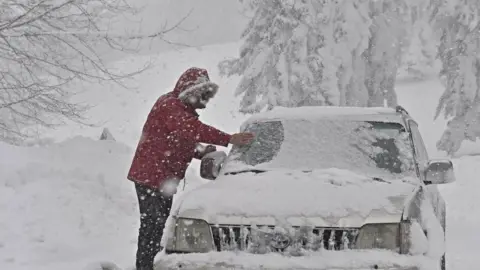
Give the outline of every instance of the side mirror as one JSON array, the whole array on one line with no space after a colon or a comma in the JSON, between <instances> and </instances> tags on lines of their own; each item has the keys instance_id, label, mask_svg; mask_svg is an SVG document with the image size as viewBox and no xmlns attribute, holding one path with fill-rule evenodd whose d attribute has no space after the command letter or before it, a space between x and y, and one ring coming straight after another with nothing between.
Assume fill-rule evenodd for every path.
<instances>
[{"instance_id":1,"label":"side mirror","mask_svg":"<svg viewBox=\"0 0 480 270\"><path fill-rule=\"evenodd\" d=\"M428 162L425 172L425 184L429 185L430 184L444 184L451 183L455 181L455 176L453 168L453 163L449 160L433 160Z\"/></svg>"},{"instance_id":2,"label":"side mirror","mask_svg":"<svg viewBox=\"0 0 480 270\"><path fill-rule=\"evenodd\" d=\"M216 152L209 153L204 156L201 161L200 168L200 176L203 178L211 180L215 180L217 178L221 168L227 156L225 152L221 151L214 151Z\"/></svg>"}]
</instances>

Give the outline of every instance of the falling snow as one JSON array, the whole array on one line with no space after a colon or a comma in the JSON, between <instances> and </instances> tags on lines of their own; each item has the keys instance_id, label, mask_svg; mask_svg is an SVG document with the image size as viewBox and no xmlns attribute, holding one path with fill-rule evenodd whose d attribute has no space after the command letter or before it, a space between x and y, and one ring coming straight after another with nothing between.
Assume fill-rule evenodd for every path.
<instances>
[{"instance_id":1,"label":"falling snow","mask_svg":"<svg viewBox=\"0 0 480 270\"><path fill-rule=\"evenodd\" d=\"M211 80L217 82L219 87L209 86L204 90L218 92L201 114L201 118L210 124L235 133L246 116L237 112L241 101L233 96L236 86L248 86L250 81L237 77L221 78L216 63L237 56L241 42L235 42L166 52L160 54L128 57L111 64L125 70L153 59L157 65L134 81L135 91L127 91L115 85L86 84L84 93L74 98L95 106L85 116L97 123L106 123L117 141L97 141L102 128L80 126L70 123L55 130L37 130L44 138L27 142L28 148L0 144L0 269L23 270L97 269L100 261L113 261L124 269L130 269L134 262L139 217L137 199L132 184L124 178L135 147L144 141L141 130L145 117L158 96L172 88L178 75L187 66L197 65L209 68ZM357 252L352 250L341 252L307 252L292 248L285 254L249 254L241 252L221 252L217 254L161 255L158 259L171 266L211 269L219 266L254 269L259 265L276 269L320 268L370 267L373 262L380 266L422 264L427 270L438 269L438 261L428 259L436 258L447 250L447 270L474 269L480 264L478 249L480 219L477 214L479 182L477 178L480 152L477 143L461 142L464 138L474 140L477 135L475 106L465 106L476 95L471 67L475 57L460 56L456 61L470 83L462 84L454 80L455 86L464 85L468 91L448 90L443 98L447 113L453 113L453 108L460 108L443 139L441 135L447 123L440 117L432 123L436 104L444 87L435 79L419 82L397 81L396 89L400 102L417 119L431 157L445 157L436 150L435 142L441 139L440 148L452 150L458 154L454 161L458 182L439 188L447 203L447 246L441 243L443 231L434 221L433 210L424 205L426 214L413 227L414 256L407 258L388 252ZM390 184L373 180L365 171L354 171L347 163L343 169L326 168L334 156L325 154L305 164L309 172L281 171L255 175L251 173L232 175L213 189L212 182L198 177L198 161L192 161L187 175L186 188L175 195L176 207L180 201L194 191L199 195L185 200L185 207L204 208L206 218L218 219L235 213L267 215L274 209L283 215L303 213L310 215L342 213L342 209L351 208L361 215L380 205L391 213L401 213L388 198L377 196L380 190L383 195L398 195L410 188L408 179L380 171ZM193 26L213 19L212 27L197 29L206 36L194 44L209 44L213 42L230 42L240 31L233 21L249 17L230 7L230 14L217 7L227 8L234 5L223 0L210 0L195 6ZM351 41L332 47L335 51L323 50L318 51L331 67L348 67L358 59L344 53L346 45L353 51L364 46L369 29L365 24L342 24L340 28L347 31ZM304 103L336 101L343 97L329 91L338 86L336 72L325 69L327 80L321 82L326 93L307 93ZM308 145L282 150L277 157L278 164L296 166L300 164L298 156L321 146L328 150L336 148L330 145L320 144L316 147ZM256 76L263 71L257 63L266 62L273 46L258 46L257 60L247 72L265 85L272 82L267 76ZM401 170L408 171L411 165L410 149L403 136L390 136L399 152ZM289 84L296 87L310 74L303 65L291 65L293 76L281 76L276 83ZM247 100L260 106L267 105L268 101L287 101L289 97L286 93L272 94L276 87L258 88L266 93L262 100ZM242 158L242 152L236 152L227 169L238 170L250 168ZM362 11L352 9L353 4L347 3L346 19L359 21ZM408 62L418 67L420 48L410 47ZM383 153L381 149L363 144L371 139L352 140L375 155ZM470 13L468 9L455 9L456 1L449 1L442 14L456 10L463 14ZM304 40L305 26L301 26L292 34L295 42ZM477 11L471 16L458 16L472 21L463 23L469 28L478 21ZM440 236L434 239L425 239L419 223L429 228L429 233ZM147 9L159 18L158 10L165 10L176 19L179 15L163 7ZM318 239L307 232L308 243L313 249L319 246ZM292 125L283 136L294 139L296 127ZM363 80L344 73L341 86L346 87L348 79ZM262 253L266 245L249 246L253 253ZM306 184L315 186L319 194L309 195ZM296 180L295 188L284 178L287 173ZM277 67L288 71L287 62L280 59ZM392 109L372 109L371 114L379 114ZM475 52L475 43L470 43L467 56ZM424 22L419 22L427 36L431 34ZM360 89L354 98L363 99L364 89ZM311 204L321 205L317 213L311 211ZM188 32L192 40L198 37L198 31ZM298 50L296 56L306 57L306 50ZM170 1L173 8L186 1ZM321 68L320 62L312 61L312 68ZM223 13L205 17L205 12L219 12ZM321 30L333 35L333 29L325 27ZM352 161L360 170L366 164ZM173 184L164 189L173 193ZM299 128L301 132L308 134L308 128ZM353 204L353 197L359 198L361 202ZM466 114L462 114L466 107L472 109ZM367 173L378 173L378 168ZM429 43L421 46L436 47ZM165 156L173 154L165 150ZM289 230L281 226L277 230ZM348 246L348 238L342 243ZM310 110L312 117L317 112ZM336 136L345 133L333 132Z\"/></svg>"}]
</instances>

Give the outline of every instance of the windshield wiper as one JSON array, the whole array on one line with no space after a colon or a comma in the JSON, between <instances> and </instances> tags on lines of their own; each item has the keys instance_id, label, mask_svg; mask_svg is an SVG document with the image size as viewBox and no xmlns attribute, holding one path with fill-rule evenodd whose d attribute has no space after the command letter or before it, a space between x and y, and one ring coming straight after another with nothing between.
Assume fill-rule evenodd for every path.
<instances>
[{"instance_id":1,"label":"windshield wiper","mask_svg":"<svg viewBox=\"0 0 480 270\"><path fill-rule=\"evenodd\" d=\"M256 174L266 172L266 170L252 169L247 169L245 170L230 172L225 173L225 175L234 175L244 173L252 172Z\"/></svg>"}]
</instances>

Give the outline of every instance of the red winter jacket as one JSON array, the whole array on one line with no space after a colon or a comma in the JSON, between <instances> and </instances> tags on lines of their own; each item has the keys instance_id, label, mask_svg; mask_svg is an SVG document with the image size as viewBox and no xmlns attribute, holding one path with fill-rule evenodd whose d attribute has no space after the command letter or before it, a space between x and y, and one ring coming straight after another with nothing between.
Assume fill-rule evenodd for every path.
<instances>
[{"instance_id":1,"label":"red winter jacket","mask_svg":"<svg viewBox=\"0 0 480 270\"><path fill-rule=\"evenodd\" d=\"M224 146L228 146L230 139L230 135L205 124L200 121L194 108L186 104L179 99L179 94L195 91L195 95L202 95L201 84L209 81L207 71L199 68L191 68L184 72L178 81L173 91L160 97L152 108L144 125L142 135L137 147L135 155L127 178L132 181L158 189L166 179L173 179L177 182L184 178L187 167L193 158L199 158L196 151L196 143L214 144Z\"/></svg>"}]
</instances>

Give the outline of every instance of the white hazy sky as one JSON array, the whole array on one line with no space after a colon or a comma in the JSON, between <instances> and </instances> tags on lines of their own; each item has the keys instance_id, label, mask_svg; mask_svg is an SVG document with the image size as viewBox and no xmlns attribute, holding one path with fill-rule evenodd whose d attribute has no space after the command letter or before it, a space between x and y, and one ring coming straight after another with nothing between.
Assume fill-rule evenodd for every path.
<instances>
[{"instance_id":1,"label":"white hazy sky","mask_svg":"<svg viewBox=\"0 0 480 270\"><path fill-rule=\"evenodd\" d=\"M112 23L110 27L111 31L117 33L123 33L126 31L140 31L143 33L152 33L161 28L166 21L170 25L175 24L190 12L190 16L186 19L179 29L169 33L168 39L174 42L196 46L230 42L238 40L249 18L243 11L242 5L239 0L129 0L133 5L141 7L143 11L134 18L122 18L120 22ZM154 41L143 42L140 48L142 54L149 54L172 49L171 45L165 43L159 40L152 40ZM118 59L120 56L116 54L108 57L111 59Z\"/></svg>"}]
</instances>

